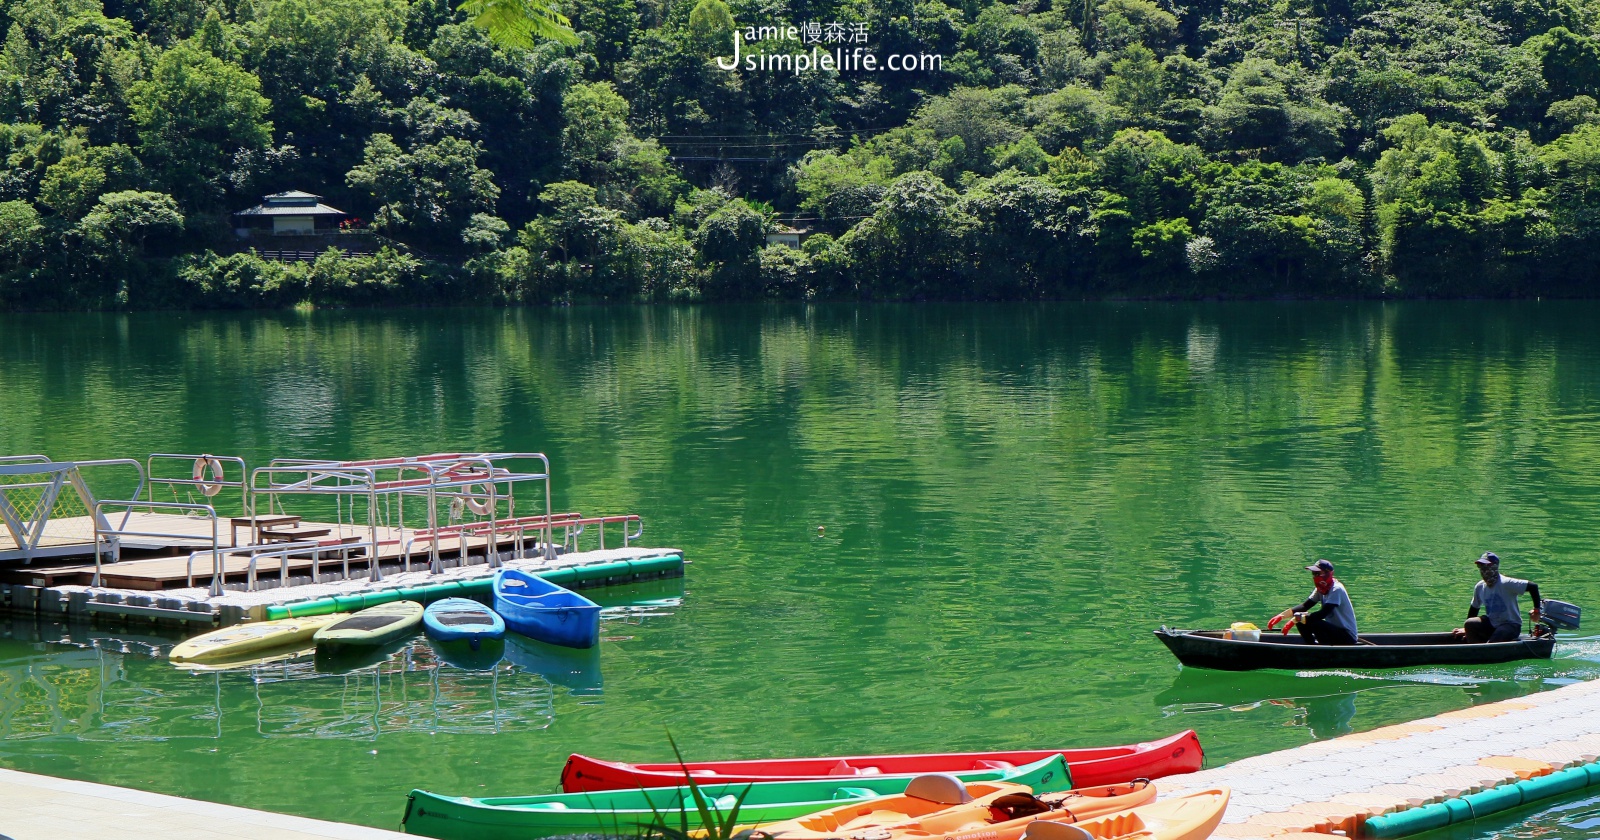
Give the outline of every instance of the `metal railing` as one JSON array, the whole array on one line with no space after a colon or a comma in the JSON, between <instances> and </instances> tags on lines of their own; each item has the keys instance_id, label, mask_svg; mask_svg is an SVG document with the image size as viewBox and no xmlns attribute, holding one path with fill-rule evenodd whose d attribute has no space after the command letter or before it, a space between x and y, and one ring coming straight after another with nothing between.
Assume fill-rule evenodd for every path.
<instances>
[{"instance_id":1,"label":"metal railing","mask_svg":"<svg viewBox=\"0 0 1600 840\"><path fill-rule=\"evenodd\" d=\"M583 518L567 524L568 530L563 539L563 549L569 551L577 551L578 541L588 525L596 525L598 533L598 549L605 550L606 525L610 523L622 523L623 548L630 546L632 541L641 538L643 531L642 517L635 514L618 515ZM637 529L630 534L627 523L637 523Z\"/></svg>"},{"instance_id":2,"label":"metal railing","mask_svg":"<svg viewBox=\"0 0 1600 840\"><path fill-rule=\"evenodd\" d=\"M207 498L213 497L224 488L238 488L241 492L243 509L246 516L253 516L253 502L247 481L249 474L245 459L235 456L222 456L207 454L153 453L147 458L144 467L153 498L156 484L167 486L173 493L175 500L178 487L191 487ZM191 467L190 478L171 478L158 475L158 463L164 464L169 461L187 462ZM228 481L222 465L238 465L240 475L237 481ZM215 472L208 478L198 477L208 472Z\"/></svg>"},{"instance_id":3,"label":"metal railing","mask_svg":"<svg viewBox=\"0 0 1600 840\"><path fill-rule=\"evenodd\" d=\"M104 529L100 526L104 520L103 511L106 506L119 506L127 508L131 514L132 507L179 510L204 513L211 522L211 549L199 553L208 553L212 555L214 572L210 595L215 596L222 594L223 562L220 548L218 518L215 509L205 504L173 502L155 502L147 500L100 500L94 504L95 536L95 572L91 586L99 588L102 584L102 540L109 542L114 562L120 562L121 538L128 536L139 536L170 539L194 539L193 535L164 532L130 531L124 528ZM192 587L192 570L189 583Z\"/></svg>"},{"instance_id":4,"label":"metal railing","mask_svg":"<svg viewBox=\"0 0 1600 840\"><path fill-rule=\"evenodd\" d=\"M148 475L143 465L135 459L127 458L117 458L85 461L63 462L71 463L76 470L79 490L86 502L93 503L95 498L88 488L87 482L82 476L82 469L86 467L115 466L132 466L138 475L138 482L130 498L139 499L141 495L145 495L148 484ZM125 527L131 515L131 508L124 513L120 527ZM96 520L100 520L97 513Z\"/></svg>"},{"instance_id":5,"label":"metal railing","mask_svg":"<svg viewBox=\"0 0 1600 840\"><path fill-rule=\"evenodd\" d=\"M580 513L569 513L547 516L533 516L459 524L414 533L404 541L402 551L406 571L410 571L417 544L430 543L430 573L438 574L443 568L435 568L438 543L451 538L456 538L461 563L465 564L468 554L468 541L474 536L487 535L485 546L486 559L491 568L498 568L500 564L498 554L503 537L510 538L515 556L524 556L527 550L525 539L528 533L543 533L546 537L545 542L535 544L548 548L551 531L555 528L563 528L584 520Z\"/></svg>"},{"instance_id":6,"label":"metal railing","mask_svg":"<svg viewBox=\"0 0 1600 840\"><path fill-rule=\"evenodd\" d=\"M370 543L378 543L377 525L379 496L396 498L400 531L404 535L404 501L407 496L427 499L426 533L438 533L440 500L472 507L475 513L487 513L490 544L499 544L496 528L502 499L507 503L508 516L516 514L512 487L516 482L541 481L545 484L545 517L551 516L550 460L541 453L440 453L422 456L338 462L332 461L279 459L250 472L249 491L255 496L266 494L270 513L280 495L331 495L336 498L366 496ZM538 460L544 472L520 473L496 464L518 460ZM429 541L430 571L443 570L436 541ZM546 526L545 551L553 557L554 548ZM382 580L378 564L372 564L372 581Z\"/></svg>"},{"instance_id":7,"label":"metal railing","mask_svg":"<svg viewBox=\"0 0 1600 840\"><path fill-rule=\"evenodd\" d=\"M276 545L269 550L252 552L246 571L246 591L255 591L258 583L257 563L263 559L279 559L279 587L289 586L290 574L290 562L297 555L310 554L311 566L311 582L320 582L323 554L338 552L341 556L343 578L350 579L350 555L352 551L363 550L367 552L367 560L374 568L379 562L379 546L384 545L394 545L397 541L385 541L378 543L347 543L340 541L324 541L310 540Z\"/></svg>"}]
</instances>

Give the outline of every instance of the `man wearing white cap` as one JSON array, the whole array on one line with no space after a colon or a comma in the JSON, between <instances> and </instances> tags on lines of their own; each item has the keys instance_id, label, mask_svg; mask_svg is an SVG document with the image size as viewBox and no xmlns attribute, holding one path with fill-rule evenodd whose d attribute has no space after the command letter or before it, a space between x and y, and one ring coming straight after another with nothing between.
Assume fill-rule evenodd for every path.
<instances>
[{"instance_id":1,"label":"man wearing white cap","mask_svg":"<svg viewBox=\"0 0 1600 840\"><path fill-rule=\"evenodd\" d=\"M1455 637L1473 643L1514 641L1520 637L1522 626L1518 597L1525 592L1531 597L1533 608L1530 615L1534 622L1539 620L1542 601L1537 584L1525 580L1503 576L1499 572L1500 559L1492 552L1485 552L1476 562L1480 570L1481 580L1475 587L1473 597L1464 626L1453 631Z\"/></svg>"}]
</instances>

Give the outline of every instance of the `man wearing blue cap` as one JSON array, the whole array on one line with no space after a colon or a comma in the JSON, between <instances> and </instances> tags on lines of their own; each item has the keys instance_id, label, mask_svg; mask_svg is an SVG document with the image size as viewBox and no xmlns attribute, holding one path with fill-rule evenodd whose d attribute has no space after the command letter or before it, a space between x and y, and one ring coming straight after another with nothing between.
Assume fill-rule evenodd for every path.
<instances>
[{"instance_id":1,"label":"man wearing blue cap","mask_svg":"<svg viewBox=\"0 0 1600 840\"><path fill-rule=\"evenodd\" d=\"M1542 601L1537 584L1526 580L1502 576L1499 571L1500 560L1494 552L1486 552L1476 561L1482 580L1476 584L1473 597L1464 626L1453 631L1455 637L1473 643L1514 641L1520 637L1522 626L1518 597L1525 592L1530 596L1533 608L1530 614L1535 623L1539 620ZM1484 615L1479 615L1481 606Z\"/></svg>"},{"instance_id":2,"label":"man wearing blue cap","mask_svg":"<svg viewBox=\"0 0 1600 840\"><path fill-rule=\"evenodd\" d=\"M1354 645L1358 643L1358 629L1352 603L1342 583L1335 579L1333 563L1325 559L1320 559L1305 568L1313 574L1314 591L1302 604L1284 611L1268 623L1269 630L1280 621L1288 621L1284 629L1285 634L1291 626L1298 626L1302 636L1308 643L1328 645ZM1316 613L1307 613L1313 605L1322 605Z\"/></svg>"}]
</instances>

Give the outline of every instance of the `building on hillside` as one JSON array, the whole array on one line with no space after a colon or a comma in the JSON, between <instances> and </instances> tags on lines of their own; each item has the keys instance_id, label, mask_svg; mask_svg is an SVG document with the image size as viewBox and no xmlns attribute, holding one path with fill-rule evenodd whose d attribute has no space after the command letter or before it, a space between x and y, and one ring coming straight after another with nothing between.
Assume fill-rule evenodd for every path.
<instances>
[{"instance_id":1,"label":"building on hillside","mask_svg":"<svg viewBox=\"0 0 1600 840\"><path fill-rule=\"evenodd\" d=\"M340 224L348 216L343 211L320 203L321 196L299 191L286 191L262 197L262 203L233 214L235 233L242 238L272 235L312 235L337 232Z\"/></svg>"},{"instance_id":2,"label":"building on hillside","mask_svg":"<svg viewBox=\"0 0 1600 840\"><path fill-rule=\"evenodd\" d=\"M778 222L766 235L766 242L767 246L776 245L781 245L792 248L798 249L803 241L809 234L809 230L790 227Z\"/></svg>"}]
</instances>

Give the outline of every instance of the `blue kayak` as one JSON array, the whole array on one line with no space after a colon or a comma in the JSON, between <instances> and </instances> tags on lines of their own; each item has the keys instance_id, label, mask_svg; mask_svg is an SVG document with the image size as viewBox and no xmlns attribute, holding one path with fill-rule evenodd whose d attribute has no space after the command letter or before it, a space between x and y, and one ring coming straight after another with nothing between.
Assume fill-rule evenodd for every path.
<instances>
[{"instance_id":1,"label":"blue kayak","mask_svg":"<svg viewBox=\"0 0 1600 840\"><path fill-rule=\"evenodd\" d=\"M501 617L488 607L471 599L455 597L434 602L427 607L423 616L424 629L428 636L439 641L468 641L473 649L478 648L482 641L503 638L506 630L506 624Z\"/></svg>"},{"instance_id":2,"label":"blue kayak","mask_svg":"<svg viewBox=\"0 0 1600 840\"><path fill-rule=\"evenodd\" d=\"M495 610L503 617L509 630L546 643L576 648L587 648L598 644L600 606L587 598L537 576L513 569L501 569L495 576L493 585Z\"/></svg>"}]
</instances>

